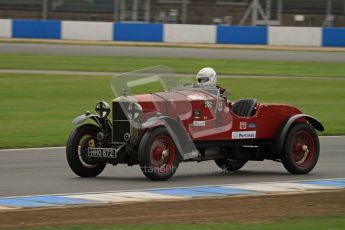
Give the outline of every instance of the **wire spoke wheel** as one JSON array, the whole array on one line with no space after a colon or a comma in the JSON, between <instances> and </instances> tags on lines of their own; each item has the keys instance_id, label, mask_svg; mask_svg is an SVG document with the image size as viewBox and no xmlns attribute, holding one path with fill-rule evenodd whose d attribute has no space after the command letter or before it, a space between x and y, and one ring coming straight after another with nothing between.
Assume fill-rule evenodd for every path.
<instances>
[{"instance_id":1,"label":"wire spoke wheel","mask_svg":"<svg viewBox=\"0 0 345 230\"><path fill-rule=\"evenodd\" d=\"M165 173L171 170L172 169L175 158L176 152L174 144L170 136L164 135L160 136L158 136L154 141L151 148L150 155L151 162L154 169L161 173Z\"/></svg>"},{"instance_id":2,"label":"wire spoke wheel","mask_svg":"<svg viewBox=\"0 0 345 230\"><path fill-rule=\"evenodd\" d=\"M314 143L313 138L311 134L305 131L299 131L294 137L293 144L292 153L291 153L294 160L297 165L303 167L306 165L308 165L313 158L314 152Z\"/></svg>"},{"instance_id":3,"label":"wire spoke wheel","mask_svg":"<svg viewBox=\"0 0 345 230\"><path fill-rule=\"evenodd\" d=\"M284 151L282 155L282 161L284 166L290 173L295 174L305 174L310 172L315 166L318 160L320 150L318 137L314 128L307 124L303 123L298 123L291 128L286 137Z\"/></svg>"},{"instance_id":4,"label":"wire spoke wheel","mask_svg":"<svg viewBox=\"0 0 345 230\"><path fill-rule=\"evenodd\" d=\"M164 127L159 127L152 130L149 130L144 136L140 144L139 151L139 162L141 169L145 176L152 180L166 180L170 178L176 171L179 164L179 160L177 156L177 150L174 142L167 131Z\"/></svg>"}]
</instances>

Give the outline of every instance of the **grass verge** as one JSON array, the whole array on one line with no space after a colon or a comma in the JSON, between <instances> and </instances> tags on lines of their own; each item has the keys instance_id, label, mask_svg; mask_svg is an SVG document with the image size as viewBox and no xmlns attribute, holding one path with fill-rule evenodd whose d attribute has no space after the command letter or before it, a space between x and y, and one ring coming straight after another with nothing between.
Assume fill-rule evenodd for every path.
<instances>
[{"instance_id":1,"label":"grass verge","mask_svg":"<svg viewBox=\"0 0 345 230\"><path fill-rule=\"evenodd\" d=\"M30 147L59 146L64 145L70 132L74 126L71 124L71 120L87 110L93 111L96 101L104 100L110 103L113 97L110 87L110 77L100 76L37 75L27 74L0 74L0 126L2 130L0 134L0 148ZM298 107L305 113L315 116L325 125L326 129L323 135L345 134L345 106L345 96L344 92L345 84L345 79L316 79L310 78L294 79L290 78L274 79L255 79L235 78L233 79L220 79L218 84L231 91L231 100L242 98L254 97L261 101L293 104Z\"/></svg>"},{"instance_id":2,"label":"grass verge","mask_svg":"<svg viewBox=\"0 0 345 230\"><path fill-rule=\"evenodd\" d=\"M206 66L210 66L216 69L219 74L252 75L276 75L293 76L316 77L345 77L345 67L344 63L301 62L286 62L264 61L221 60L213 59L197 59L175 58L117 57L101 57L79 56L42 55L20 54L0 54L0 68L13 69L59 70L99 71L110 72L123 72L137 70L143 68L159 65L165 65L169 66L177 73L195 73L200 69Z\"/></svg>"},{"instance_id":3,"label":"grass verge","mask_svg":"<svg viewBox=\"0 0 345 230\"><path fill-rule=\"evenodd\" d=\"M302 229L325 230L329 229L336 230L341 230L345 228L345 216L336 216L334 217L310 218L293 218L285 220L270 222L272 223L248 224L225 223L213 224L176 224L154 225L141 225L113 226L79 226L67 227L45 228L40 228L38 229L60 230L126 230L177 230L181 229L188 230L221 230L225 229L244 230L252 230L256 229L265 230L274 230L278 229L283 230L298 230ZM35 230L37 229L30 229L31 230Z\"/></svg>"}]
</instances>

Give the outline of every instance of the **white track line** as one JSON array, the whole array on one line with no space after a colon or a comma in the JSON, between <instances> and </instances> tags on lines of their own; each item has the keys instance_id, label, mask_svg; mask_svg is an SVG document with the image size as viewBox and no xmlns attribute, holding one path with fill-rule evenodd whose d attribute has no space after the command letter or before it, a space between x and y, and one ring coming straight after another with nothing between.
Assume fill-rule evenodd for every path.
<instances>
[{"instance_id":1,"label":"white track line","mask_svg":"<svg viewBox=\"0 0 345 230\"><path fill-rule=\"evenodd\" d=\"M18 207L14 207L0 206L0 211L6 211L16 209L20 209Z\"/></svg>"},{"instance_id":2,"label":"white track line","mask_svg":"<svg viewBox=\"0 0 345 230\"><path fill-rule=\"evenodd\" d=\"M248 190L252 191L265 192L271 193L282 192L301 192L311 190L325 190L334 189L334 187L305 184L299 183L285 182L281 182L277 183L273 182L272 183L268 183L260 184L262 183L251 184L247 184L230 186L226 186L224 187Z\"/></svg>"},{"instance_id":3,"label":"white track line","mask_svg":"<svg viewBox=\"0 0 345 230\"><path fill-rule=\"evenodd\" d=\"M2 152L19 151L34 150L44 150L49 149L47 150L52 149L63 149L67 148L64 146L60 146L62 147L45 147L29 148L22 148L6 149L0 149L0 153Z\"/></svg>"}]
</instances>

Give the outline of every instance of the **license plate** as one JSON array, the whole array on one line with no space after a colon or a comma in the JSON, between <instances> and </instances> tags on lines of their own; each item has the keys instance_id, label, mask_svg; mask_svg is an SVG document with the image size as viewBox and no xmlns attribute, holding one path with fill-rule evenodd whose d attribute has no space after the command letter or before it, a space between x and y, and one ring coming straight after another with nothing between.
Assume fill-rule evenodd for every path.
<instances>
[{"instance_id":1,"label":"license plate","mask_svg":"<svg viewBox=\"0 0 345 230\"><path fill-rule=\"evenodd\" d=\"M88 148L88 155L89 157L106 158L117 158L117 151L116 149L108 148Z\"/></svg>"}]
</instances>

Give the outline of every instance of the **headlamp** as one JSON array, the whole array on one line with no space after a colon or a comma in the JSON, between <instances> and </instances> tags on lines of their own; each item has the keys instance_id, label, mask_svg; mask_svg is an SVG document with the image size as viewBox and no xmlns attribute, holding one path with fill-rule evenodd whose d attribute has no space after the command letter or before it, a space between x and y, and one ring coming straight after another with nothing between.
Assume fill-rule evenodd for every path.
<instances>
[{"instance_id":1,"label":"headlamp","mask_svg":"<svg viewBox=\"0 0 345 230\"><path fill-rule=\"evenodd\" d=\"M103 101L97 103L95 109L96 113L99 117L104 118L108 116L110 112L111 111L110 106L107 102Z\"/></svg>"}]
</instances>

